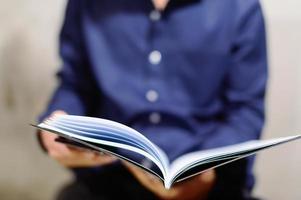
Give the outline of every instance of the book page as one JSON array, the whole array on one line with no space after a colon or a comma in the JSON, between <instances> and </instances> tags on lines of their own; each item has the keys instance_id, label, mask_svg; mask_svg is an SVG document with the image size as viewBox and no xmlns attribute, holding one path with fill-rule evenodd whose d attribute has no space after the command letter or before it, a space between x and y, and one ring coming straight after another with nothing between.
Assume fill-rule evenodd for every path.
<instances>
[{"instance_id":1,"label":"book page","mask_svg":"<svg viewBox=\"0 0 301 200\"><path fill-rule=\"evenodd\" d=\"M67 136L88 142L91 142L114 147L123 149L131 151L142 155L152 161L156 165L158 166L164 176L166 176L168 168L169 163L167 157L163 151L158 147L152 143L144 136L138 132L131 128L113 121L95 118L88 117L84 117L68 115L58 115L60 116L53 117L43 123L39 124L40 128L48 129L49 131L58 132Z\"/></svg>"},{"instance_id":2,"label":"book page","mask_svg":"<svg viewBox=\"0 0 301 200\"><path fill-rule=\"evenodd\" d=\"M293 136L274 139L266 140L255 140L242 143L223 147L212 149L194 152L186 154L182 156L177 159L172 163L171 162L170 173L167 179L173 179L180 173L192 166L198 164L196 163L201 163L205 164L214 161L218 161L224 159L239 157L252 154L254 152L280 144L297 139L301 138L301 134L296 136Z\"/></svg>"},{"instance_id":3,"label":"book page","mask_svg":"<svg viewBox=\"0 0 301 200\"><path fill-rule=\"evenodd\" d=\"M70 124L78 124L83 127L89 128L92 133L91 128L95 128L93 129L98 131L97 132L96 134L106 134L106 133L112 136L113 137L119 137L123 136L128 139L132 138L134 142L135 141L139 142L139 144L144 145L148 150L146 151L152 151L157 158L162 162L165 167L168 167L169 163L168 159L166 155L158 146L154 144L143 135L137 131L127 126L120 123L109 120L98 118L88 117L69 115L60 115L55 118L55 124L52 125L54 125L59 123L62 122L61 125Z\"/></svg>"}]
</instances>

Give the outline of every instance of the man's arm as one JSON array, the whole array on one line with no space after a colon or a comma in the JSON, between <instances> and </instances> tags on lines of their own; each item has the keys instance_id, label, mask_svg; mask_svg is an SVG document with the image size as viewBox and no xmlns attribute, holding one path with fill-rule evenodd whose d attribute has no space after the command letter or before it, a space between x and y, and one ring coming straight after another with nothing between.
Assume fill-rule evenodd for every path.
<instances>
[{"instance_id":1,"label":"man's arm","mask_svg":"<svg viewBox=\"0 0 301 200\"><path fill-rule=\"evenodd\" d=\"M238 16L233 41L232 52L232 65L228 71L224 85L223 96L226 107L224 114L224 118L218 123L215 131L209 135L203 143L203 149L211 148L228 145L259 138L264 122L264 101L267 78L267 63L266 42L264 21L259 2L257 0L248 2L240 1L246 4L252 4L250 5L241 7L246 7Z\"/></svg>"},{"instance_id":2,"label":"man's arm","mask_svg":"<svg viewBox=\"0 0 301 200\"><path fill-rule=\"evenodd\" d=\"M80 0L69 0L66 11L65 18L60 35L60 56L62 60L62 66L57 75L59 79L59 84L53 95L46 111L40 118L42 120L56 110L63 110L69 114L80 115L84 115L91 114L100 101L99 95L97 91L97 87L92 72L91 74L89 63L87 59L86 51L82 36L81 25Z\"/></svg>"},{"instance_id":3,"label":"man's arm","mask_svg":"<svg viewBox=\"0 0 301 200\"><path fill-rule=\"evenodd\" d=\"M201 148L208 149L242 142L259 138L264 122L264 101L267 78L267 60L265 26L262 11L258 0L252 0L250 1L236 1L245 5L239 5L243 8L238 15L233 42L232 53L232 64L226 77L223 96L226 107L223 115L223 119L217 122L215 130L209 134L203 142ZM216 168L216 184L214 190L211 194L213 196L223 193L230 195L228 198L232 198L231 195L237 195L244 191L251 189L253 185L253 180L249 173L253 163L253 158L248 158L220 168ZM232 187L225 187L231 182Z\"/></svg>"},{"instance_id":4,"label":"man's arm","mask_svg":"<svg viewBox=\"0 0 301 200\"><path fill-rule=\"evenodd\" d=\"M80 0L71 0L68 2L65 19L60 36L60 53L63 63L62 67L58 74L60 82L49 104L48 108L40 118L41 121L54 114L64 114L91 115L100 102L97 88L90 70L90 67L87 58L84 44L82 42L82 37L80 25L81 21L80 14ZM93 152L72 147L59 143L55 141L56 135L42 131L38 135L42 146L43 146L50 156L64 166L74 168L99 166L113 162L115 159L110 156L101 156ZM77 171L83 173L87 168L77 169Z\"/></svg>"}]
</instances>

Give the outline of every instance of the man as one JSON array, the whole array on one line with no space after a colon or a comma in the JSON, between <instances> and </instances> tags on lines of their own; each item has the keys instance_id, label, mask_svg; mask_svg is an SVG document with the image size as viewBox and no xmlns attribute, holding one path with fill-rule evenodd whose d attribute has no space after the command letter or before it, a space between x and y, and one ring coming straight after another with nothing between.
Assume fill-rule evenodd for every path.
<instances>
[{"instance_id":1,"label":"man","mask_svg":"<svg viewBox=\"0 0 301 200\"><path fill-rule=\"evenodd\" d=\"M264 118L264 98L267 72L265 30L261 8L258 0L157 0L125 0L121 1L99 0L69 0L64 23L60 37L60 53L64 64L59 73L60 83L48 107L41 120L53 114L70 114L94 116L110 119L126 124L140 131L165 151L171 160L187 152L232 144L258 138L262 129ZM51 157L58 161L64 166L73 169L77 179L59 194L58 199L166 199L176 200L224 199L238 200L249 199L254 182L252 174L252 159L245 159L207 172L176 185L170 190L165 190L159 181L131 165L117 161L113 157L100 155L90 152L68 147L54 141L55 136L50 134L40 134L41 141Z\"/></svg>"}]
</instances>

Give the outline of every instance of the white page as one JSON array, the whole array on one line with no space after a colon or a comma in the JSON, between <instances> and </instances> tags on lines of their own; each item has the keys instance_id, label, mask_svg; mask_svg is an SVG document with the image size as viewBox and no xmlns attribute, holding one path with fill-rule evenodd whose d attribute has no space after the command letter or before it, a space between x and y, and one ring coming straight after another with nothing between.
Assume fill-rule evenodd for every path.
<instances>
[{"instance_id":1,"label":"white page","mask_svg":"<svg viewBox=\"0 0 301 200\"><path fill-rule=\"evenodd\" d=\"M154 144L143 135L137 131L127 126L117 122L100 118L88 117L83 116L67 115L57 115L46 120L46 122L49 121L50 123L54 121L66 120L70 120L70 121L88 124L92 124L97 126L110 127L117 130L119 133L127 135L131 134L131 137L135 137L137 140L141 141L146 145L155 151L161 162L164 167L165 171L168 169L169 165L169 161L166 155L158 146Z\"/></svg>"},{"instance_id":2,"label":"white page","mask_svg":"<svg viewBox=\"0 0 301 200\"><path fill-rule=\"evenodd\" d=\"M274 139L266 140L255 140L242 143L223 147L206 150L194 152L185 155L180 157L173 162L171 164L170 168L170 172L167 179L169 180L184 169L188 167L191 163L193 163L211 158L217 157L225 155L230 155L233 153L238 152L236 153L251 150L282 143L285 142L293 140L301 137L301 135L296 135L298 136L293 136Z\"/></svg>"},{"instance_id":3,"label":"white page","mask_svg":"<svg viewBox=\"0 0 301 200\"><path fill-rule=\"evenodd\" d=\"M156 164L161 171L165 180L166 177L166 171L164 168L163 164L158 160L147 152L144 151L135 147L123 144L117 143L101 140L96 139L78 135L65 131L62 130L58 128L55 128L44 123L42 123L37 126L39 127L54 131L54 132L58 132L64 135L81 140L88 142L92 142L95 143L109 146L119 148L128 150L139 154L149 159Z\"/></svg>"},{"instance_id":4,"label":"white page","mask_svg":"<svg viewBox=\"0 0 301 200\"><path fill-rule=\"evenodd\" d=\"M135 138L122 136L120 134L116 134L116 132L106 130L89 128L90 127L81 128L83 127L79 126L81 124L74 124L76 125L70 124L65 124L61 122L56 122L54 127L61 129L65 129L68 132L77 133L83 136L91 137L96 138L94 137L99 137L95 139L107 140L103 138L107 138L109 140L107 141L117 140L121 143L129 143L133 146L141 149L147 151L150 149L145 145L141 144L141 142L137 143L137 140L133 139ZM154 153L153 156L157 157L156 153L155 155Z\"/></svg>"},{"instance_id":5,"label":"white page","mask_svg":"<svg viewBox=\"0 0 301 200\"><path fill-rule=\"evenodd\" d=\"M148 149L145 149L145 147L139 144L137 144L137 141L128 139L126 138L118 137L114 137L114 134L99 134L92 132L97 130L89 129L88 131L81 129L79 128L81 127L73 126L62 126L58 123L56 123L60 126L54 126L54 128L57 128L69 132L83 136L84 136L96 139L114 142L114 141L112 140L118 140L116 142L124 144L127 144L145 151L148 152ZM151 154L155 157L159 160L159 159L155 154ZM95 138L96 137L98 138Z\"/></svg>"}]
</instances>

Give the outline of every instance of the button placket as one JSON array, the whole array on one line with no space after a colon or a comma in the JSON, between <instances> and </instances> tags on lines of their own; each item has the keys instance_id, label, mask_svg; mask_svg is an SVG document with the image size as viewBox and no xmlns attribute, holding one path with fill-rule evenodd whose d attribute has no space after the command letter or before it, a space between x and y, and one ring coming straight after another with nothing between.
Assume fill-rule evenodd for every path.
<instances>
[{"instance_id":1,"label":"button placket","mask_svg":"<svg viewBox=\"0 0 301 200\"><path fill-rule=\"evenodd\" d=\"M153 47L154 48L149 50L151 50L148 56L148 60L151 65L154 66L158 67L160 64L162 60L162 53L157 49ZM156 26L159 21L162 17L162 13L160 11L153 9L149 14L150 21L152 21L152 28L153 32L154 30L157 26ZM148 102L153 103L157 102L159 98L159 94L157 90L153 88L154 89L150 89L145 93L145 97ZM151 112L149 115L149 122L152 124L157 124L161 122L161 114L158 112Z\"/></svg>"}]
</instances>

